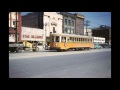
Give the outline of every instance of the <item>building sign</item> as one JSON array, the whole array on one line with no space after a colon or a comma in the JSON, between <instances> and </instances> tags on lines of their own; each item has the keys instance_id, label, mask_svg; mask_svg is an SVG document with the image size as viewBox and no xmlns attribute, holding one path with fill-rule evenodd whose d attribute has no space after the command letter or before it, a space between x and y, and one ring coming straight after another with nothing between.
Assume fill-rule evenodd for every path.
<instances>
[{"instance_id":1,"label":"building sign","mask_svg":"<svg viewBox=\"0 0 120 90\"><path fill-rule=\"evenodd\" d=\"M41 29L34 28L22 27L21 38L21 40L36 41L43 41L43 30Z\"/></svg>"},{"instance_id":2,"label":"building sign","mask_svg":"<svg viewBox=\"0 0 120 90\"><path fill-rule=\"evenodd\" d=\"M57 23L53 22L50 24L53 25L57 26Z\"/></svg>"},{"instance_id":3,"label":"building sign","mask_svg":"<svg viewBox=\"0 0 120 90\"><path fill-rule=\"evenodd\" d=\"M43 39L43 36L31 35L22 35L23 38L34 38L39 39Z\"/></svg>"}]
</instances>

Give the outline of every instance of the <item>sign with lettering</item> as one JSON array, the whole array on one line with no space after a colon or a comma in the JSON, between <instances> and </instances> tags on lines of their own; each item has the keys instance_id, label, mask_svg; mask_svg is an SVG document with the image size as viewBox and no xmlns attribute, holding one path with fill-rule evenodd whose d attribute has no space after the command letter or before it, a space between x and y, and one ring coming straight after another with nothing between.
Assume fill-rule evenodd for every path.
<instances>
[{"instance_id":1,"label":"sign with lettering","mask_svg":"<svg viewBox=\"0 0 120 90\"><path fill-rule=\"evenodd\" d=\"M45 30L34 28L22 27L21 38L21 40L36 41L43 41L43 31Z\"/></svg>"},{"instance_id":2,"label":"sign with lettering","mask_svg":"<svg viewBox=\"0 0 120 90\"><path fill-rule=\"evenodd\" d=\"M57 23L53 22L50 24L53 25L57 26Z\"/></svg>"}]
</instances>

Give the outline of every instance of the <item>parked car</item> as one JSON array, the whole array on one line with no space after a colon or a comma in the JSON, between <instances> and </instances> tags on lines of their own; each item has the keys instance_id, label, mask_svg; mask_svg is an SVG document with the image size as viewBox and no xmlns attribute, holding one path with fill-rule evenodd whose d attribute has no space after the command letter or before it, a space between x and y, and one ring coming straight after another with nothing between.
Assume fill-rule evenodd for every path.
<instances>
[{"instance_id":1,"label":"parked car","mask_svg":"<svg viewBox=\"0 0 120 90\"><path fill-rule=\"evenodd\" d=\"M110 47L112 46L107 43L103 44L99 44L104 48L112 48Z\"/></svg>"},{"instance_id":2,"label":"parked car","mask_svg":"<svg viewBox=\"0 0 120 90\"><path fill-rule=\"evenodd\" d=\"M102 46L96 43L94 45L94 49L101 49L102 47Z\"/></svg>"}]
</instances>

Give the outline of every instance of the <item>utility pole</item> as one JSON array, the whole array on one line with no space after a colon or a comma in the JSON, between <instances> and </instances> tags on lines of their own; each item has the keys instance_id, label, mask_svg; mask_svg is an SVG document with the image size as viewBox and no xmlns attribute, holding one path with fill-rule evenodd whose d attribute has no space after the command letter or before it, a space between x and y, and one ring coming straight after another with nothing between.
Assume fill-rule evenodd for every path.
<instances>
[{"instance_id":1,"label":"utility pole","mask_svg":"<svg viewBox=\"0 0 120 90\"><path fill-rule=\"evenodd\" d=\"M46 38L47 34L46 36L47 27L47 23L45 23L45 50L46 48Z\"/></svg>"},{"instance_id":2,"label":"utility pole","mask_svg":"<svg viewBox=\"0 0 120 90\"><path fill-rule=\"evenodd\" d=\"M16 44L17 42L17 11L16 13Z\"/></svg>"},{"instance_id":3,"label":"utility pole","mask_svg":"<svg viewBox=\"0 0 120 90\"><path fill-rule=\"evenodd\" d=\"M90 26L89 22L90 24L90 21L86 20L86 24L85 22L86 28L86 34L88 37L87 26Z\"/></svg>"}]
</instances>

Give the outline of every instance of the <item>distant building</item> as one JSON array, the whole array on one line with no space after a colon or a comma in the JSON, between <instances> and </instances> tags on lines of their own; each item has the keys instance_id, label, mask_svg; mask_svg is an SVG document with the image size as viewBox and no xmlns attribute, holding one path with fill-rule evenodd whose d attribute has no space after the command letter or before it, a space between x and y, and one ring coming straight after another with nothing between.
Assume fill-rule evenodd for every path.
<instances>
[{"instance_id":1,"label":"distant building","mask_svg":"<svg viewBox=\"0 0 120 90\"><path fill-rule=\"evenodd\" d=\"M111 34L110 36L111 32L111 28L95 28L97 29L92 29L92 36L97 37L104 37L105 38L105 42L111 44Z\"/></svg>"},{"instance_id":2,"label":"distant building","mask_svg":"<svg viewBox=\"0 0 120 90\"><path fill-rule=\"evenodd\" d=\"M72 14L67 12L60 12L59 14L63 15L63 31L61 32L71 34L75 34L75 25L76 27L75 22L75 15Z\"/></svg>"},{"instance_id":3,"label":"distant building","mask_svg":"<svg viewBox=\"0 0 120 90\"><path fill-rule=\"evenodd\" d=\"M29 13L26 15L22 16L22 26L27 27L36 28L43 29L43 14L45 13L41 12L31 12L33 13Z\"/></svg>"}]
</instances>

